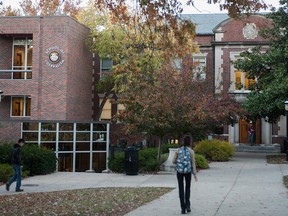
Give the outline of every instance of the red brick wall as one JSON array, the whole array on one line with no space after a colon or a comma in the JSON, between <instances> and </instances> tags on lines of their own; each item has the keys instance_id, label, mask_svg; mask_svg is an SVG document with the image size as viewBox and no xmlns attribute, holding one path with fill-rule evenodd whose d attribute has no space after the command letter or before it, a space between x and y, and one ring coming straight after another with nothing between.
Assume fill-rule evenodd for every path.
<instances>
[{"instance_id":1,"label":"red brick wall","mask_svg":"<svg viewBox=\"0 0 288 216\"><path fill-rule=\"evenodd\" d=\"M21 136L21 123L19 122L11 122L1 121L0 124L0 142L3 141L14 141L16 143Z\"/></svg>"},{"instance_id":2,"label":"red brick wall","mask_svg":"<svg viewBox=\"0 0 288 216\"><path fill-rule=\"evenodd\" d=\"M266 41L269 39L264 39L260 36L258 32L258 36L254 39L246 39L243 34L243 28L246 24L247 23L254 23L256 26L258 31L259 31L260 28L267 27L268 24L272 24L268 19L261 15L254 15L247 18L247 17L240 20L229 19L221 24L224 35L222 41L229 42L238 42L245 41L243 42L252 41L250 42L257 41Z\"/></svg>"},{"instance_id":3,"label":"red brick wall","mask_svg":"<svg viewBox=\"0 0 288 216\"><path fill-rule=\"evenodd\" d=\"M0 80L1 88L6 96L19 95L31 95L32 102L31 107L31 120L91 120L91 106L92 96L91 92L92 74L92 56L85 45L85 41L88 36L89 29L71 18L66 16L61 16L57 17L0 17L0 24L1 34L7 34L11 35L10 41L13 35L33 35L33 56L32 63L33 67L31 80ZM64 51L62 58L65 62L59 67L55 68L49 67L46 63L48 57L46 51L55 45ZM0 40L1 48L1 56L5 56L11 67L11 56L12 44L5 43L3 46L4 40ZM0 69L7 69L6 61L2 61L1 57L0 65Z\"/></svg>"}]
</instances>

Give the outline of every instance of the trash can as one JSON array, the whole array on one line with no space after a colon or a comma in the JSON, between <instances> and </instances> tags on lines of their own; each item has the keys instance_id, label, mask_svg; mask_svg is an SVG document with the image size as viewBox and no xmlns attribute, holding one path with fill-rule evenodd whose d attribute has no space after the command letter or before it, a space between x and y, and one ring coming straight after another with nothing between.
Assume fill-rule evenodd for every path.
<instances>
[{"instance_id":1,"label":"trash can","mask_svg":"<svg viewBox=\"0 0 288 216\"><path fill-rule=\"evenodd\" d=\"M287 153L288 149L288 140L284 140L283 143L284 154L285 153Z\"/></svg>"},{"instance_id":2,"label":"trash can","mask_svg":"<svg viewBox=\"0 0 288 216\"><path fill-rule=\"evenodd\" d=\"M137 175L139 170L139 151L136 147L132 146L130 146L125 149L125 155L124 170L127 176L128 175Z\"/></svg>"}]
</instances>

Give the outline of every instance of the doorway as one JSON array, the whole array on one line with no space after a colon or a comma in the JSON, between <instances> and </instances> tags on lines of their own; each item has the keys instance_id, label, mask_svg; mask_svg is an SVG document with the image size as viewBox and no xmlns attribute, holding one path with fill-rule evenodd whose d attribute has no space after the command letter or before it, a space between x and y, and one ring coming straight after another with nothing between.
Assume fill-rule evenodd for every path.
<instances>
[{"instance_id":1,"label":"doorway","mask_svg":"<svg viewBox=\"0 0 288 216\"><path fill-rule=\"evenodd\" d=\"M239 143L244 143L249 144L249 142L248 129L250 120L244 119L240 119L239 124ZM260 119L257 119L256 122L252 122L253 126L254 124L255 132L254 143L257 144L261 144L261 123Z\"/></svg>"}]
</instances>

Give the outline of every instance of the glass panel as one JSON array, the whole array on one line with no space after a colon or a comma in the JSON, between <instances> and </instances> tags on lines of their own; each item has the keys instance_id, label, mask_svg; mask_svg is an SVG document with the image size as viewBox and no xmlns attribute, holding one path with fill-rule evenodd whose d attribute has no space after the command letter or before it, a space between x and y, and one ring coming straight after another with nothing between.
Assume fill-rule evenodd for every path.
<instances>
[{"instance_id":1,"label":"glass panel","mask_svg":"<svg viewBox=\"0 0 288 216\"><path fill-rule=\"evenodd\" d=\"M102 61L101 69L104 73L104 70L106 72L111 71L113 63L111 59L105 58L106 59L102 59L101 63Z\"/></svg>"},{"instance_id":2,"label":"glass panel","mask_svg":"<svg viewBox=\"0 0 288 216\"><path fill-rule=\"evenodd\" d=\"M59 149L57 150L62 151L73 151L73 143L63 143L59 142Z\"/></svg>"},{"instance_id":3,"label":"glass panel","mask_svg":"<svg viewBox=\"0 0 288 216\"><path fill-rule=\"evenodd\" d=\"M37 122L38 123L34 122L24 122L23 125L23 130L34 130L38 131L38 129L39 123Z\"/></svg>"},{"instance_id":4,"label":"glass panel","mask_svg":"<svg viewBox=\"0 0 288 216\"><path fill-rule=\"evenodd\" d=\"M71 153L59 153L58 156L58 171L71 172L73 171L73 154Z\"/></svg>"},{"instance_id":5,"label":"glass panel","mask_svg":"<svg viewBox=\"0 0 288 216\"><path fill-rule=\"evenodd\" d=\"M23 132L22 135L23 139L29 141L38 141L38 132Z\"/></svg>"},{"instance_id":6,"label":"glass panel","mask_svg":"<svg viewBox=\"0 0 288 216\"><path fill-rule=\"evenodd\" d=\"M235 74L235 89L237 90L241 90L243 86L241 79L242 75L242 72L240 71L236 71Z\"/></svg>"},{"instance_id":7,"label":"glass panel","mask_svg":"<svg viewBox=\"0 0 288 216\"><path fill-rule=\"evenodd\" d=\"M246 91L247 90L251 90L251 88L254 84L255 83L255 79L249 79L246 71L245 74L245 87L244 85Z\"/></svg>"},{"instance_id":8,"label":"glass panel","mask_svg":"<svg viewBox=\"0 0 288 216\"><path fill-rule=\"evenodd\" d=\"M106 142L106 133L93 133L93 141L104 142Z\"/></svg>"},{"instance_id":9,"label":"glass panel","mask_svg":"<svg viewBox=\"0 0 288 216\"><path fill-rule=\"evenodd\" d=\"M59 132L59 141L73 141L73 132Z\"/></svg>"},{"instance_id":10,"label":"glass panel","mask_svg":"<svg viewBox=\"0 0 288 216\"><path fill-rule=\"evenodd\" d=\"M28 50L27 55L27 65L25 66L32 66L32 59L33 51L33 47L34 46L28 45L27 50Z\"/></svg>"},{"instance_id":11,"label":"glass panel","mask_svg":"<svg viewBox=\"0 0 288 216\"><path fill-rule=\"evenodd\" d=\"M18 97L13 97L12 100L12 116L23 116L23 110L24 102L24 98Z\"/></svg>"},{"instance_id":12,"label":"glass panel","mask_svg":"<svg viewBox=\"0 0 288 216\"><path fill-rule=\"evenodd\" d=\"M100 142L93 142L93 151L106 151L106 143Z\"/></svg>"},{"instance_id":13,"label":"glass panel","mask_svg":"<svg viewBox=\"0 0 288 216\"><path fill-rule=\"evenodd\" d=\"M93 131L106 131L107 125L105 124L93 124Z\"/></svg>"},{"instance_id":14,"label":"glass panel","mask_svg":"<svg viewBox=\"0 0 288 216\"><path fill-rule=\"evenodd\" d=\"M90 142L76 142L76 151L90 151Z\"/></svg>"},{"instance_id":15,"label":"glass panel","mask_svg":"<svg viewBox=\"0 0 288 216\"><path fill-rule=\"evenodd\" d=\"M56 141L56 132L41 132L41 141Z\"/></svg>"},{"instance_id":16,"label":"glass panel","mask_svg":"<svg viewBox=\"0 0 288 216\"><path fill-rule=\"evenodd\" d=\"M25 45L14 45L14 51L13 66L24 66L25 64Z\"/></svg>"},{"instance_id":17,"label":"glass panel","mask_svg":"<svg viewBox=\"0 0 288 216\"><path fill-rule=\"evenodd\" d=\"M56 150L56 144L54 143L42 143L41 146L51 150L54 151Z\"/></svg>"},{"instance_id":18,"label":"glass panel","mask_svg":"<svg viewBox=\"0 0 288 216\"><path fill-rule=\"evenodd\" d=\"M56 131L56 123L41 123L41 130L44 131Z\"/></svg>"},{"instance_id":19,"label":"glass panel","mask_svg":"<svg viewBox=\"0 0 288 216\"><path fill-rule=\"evenodd\" d=\"M76 140L79 141L90 141L90 132L77 132L76 136Z\"/></svg>"},{"instance_id":20,"label":"glass panel","mask_svg":"<svg viewBox=\"0 0 288 216\"><path fill-rule=\"evenodd\" d=\"M62 131L73 131L74 127L74 124L72 123L60 123L59 126L59 130Z\"/></svg>"},{"instance_id":21,"label":"glass panel","mask_svg":"<svg viewBox=\"0 0 288 216\"><path fill-rule=\"evenodd\" d=\"M31 98L30 97L26 97L28 98L24 98L26 99L25 116L31 116Z\"/></svg>"},{"instance_id":22,"label":"glass panel","mask_svg":"<svg viewBox=\"0 0 288 216\"><path fill-rule=\"evenodd\" d=\"M90 131L90 123L77 123L76 130L79 131Z\"/></svg>"},{"instance_id":23,"label":"glass panel","mask_svg":"<svg viewBox=\"0 0 288 216\"><path fill-rule=\"evenodd\" d=\"M90 154L88 153L78 153L76 154L76 158L75 171L78 172L86 172L84 171L89 170L90 158Z\"/></svg>"},{"instance_id":24,"label":"glass panel","mask_svg":"<svg viewBox=\"0 0 288 216\"><path fill-rule=\"evenodd\" d=\"M92 167L95 172L100 173L104 170L106 169L106 153L93 153L92 163Z\"/></svg>"}]
</instances>

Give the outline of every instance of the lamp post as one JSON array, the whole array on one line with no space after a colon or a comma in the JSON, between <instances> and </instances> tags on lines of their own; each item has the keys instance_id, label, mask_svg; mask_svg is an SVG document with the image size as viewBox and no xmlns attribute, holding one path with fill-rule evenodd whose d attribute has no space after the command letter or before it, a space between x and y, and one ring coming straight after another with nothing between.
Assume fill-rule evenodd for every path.
<instances>
[{"instance_id":1,"label":"lamp post","mask_svg":"<svg viewBox=\"0 0 288 216\"><path fill-rule=\"evenodd\" d=\"M287 100L283 103L285 104L286 118L286 142L284 142L284 146L285 144L284 149L286 150L285 154L286 152L286 161L288 161L288 100Z\"/></svg>"}]
</instances>

